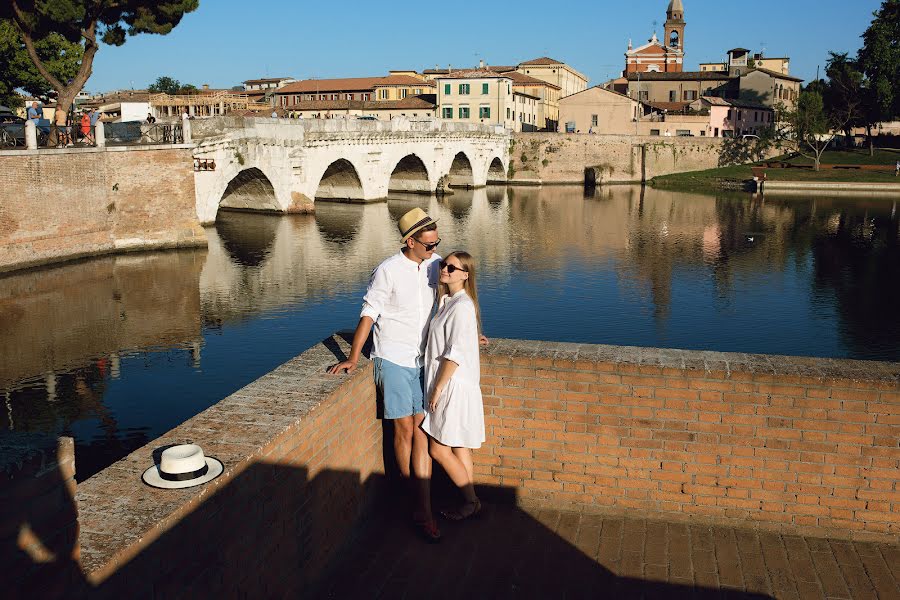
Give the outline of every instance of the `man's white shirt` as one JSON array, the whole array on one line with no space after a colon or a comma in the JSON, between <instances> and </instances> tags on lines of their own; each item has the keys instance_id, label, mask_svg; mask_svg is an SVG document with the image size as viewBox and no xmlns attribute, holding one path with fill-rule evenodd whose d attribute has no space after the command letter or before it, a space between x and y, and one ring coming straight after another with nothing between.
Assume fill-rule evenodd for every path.
<instances>
[{"instance_id":1,"label":"man's white shirt","mask_svg":"<svg viewBox=\"0 0 900 600\"><path fill-rule=\"evenodd\" d=\"M361 317L370 317L375 321L372 357L378 357L404 367L422 367L427 330L434 307L439 276L439 262L442 258L435 253L430 259L419 264L399 252L382 262L373 272L363 302Z\"/></svg>"}]
</instances>

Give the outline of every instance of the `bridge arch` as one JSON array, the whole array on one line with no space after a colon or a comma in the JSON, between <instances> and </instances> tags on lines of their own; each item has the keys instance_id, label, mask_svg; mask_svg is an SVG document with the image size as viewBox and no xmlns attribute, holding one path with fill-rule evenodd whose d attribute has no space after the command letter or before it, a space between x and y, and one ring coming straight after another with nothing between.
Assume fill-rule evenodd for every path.
<instances>
[{"instance_id":1,"label":"bridge arch","mask_svg":"<svg viewBox=\"0 0 900 600\"><path fill-rule=\"evenodd\" d=\"M399 160L391 173L388 186L388 192L398 192L428 194L432 193L432 189L428 170L423 160L417 154L409 154Z\"/></svg>"},{"instance_id":2,"label":"bridge arch","mask_svg":"<svg viewBox=\"0 0 900 600\"><path fill-rule=\"evenodd\" d=\"M349 201L350 200L362 200L366 199L358 170L348 159L340 158L330 163L321 177L315 195L316 199Z\"/></svg>"},{"instance_id":3,"label":"bridge arch","mask_svg":"<svg viewBox=\"0 0 900 600\"><path fill-rule=\"evenodd\" d=\"M493 158L493 159L488 167L487 178L487 183L500 183L505 184L507 180L507 171L502 160L498 157Z\"/></svg>"},{"instance_id":4,"label":"bridge arch","mask_svg":"<svg viewBox=\"0 0 900 600\"><path fill-rule=\"evenodd\" d=\"M460 151L455 155L449 169L448 176L450 187L462 187L471 188L475 187L474 173L471 161L465 152Z\"/></svg>"},{"instance_id":5,"label":"bridge arch","mask_svg":"<svg viewBox=\"0 0 900 600\"><path fill-rule=\"evenodd\" d=\"M272 183L262 170L256 167L251 167L239 171L227 184L218 202L219 209L244 210L263 212L276 212L280 211L275 189Z\"/></svg>"}]
</instances>

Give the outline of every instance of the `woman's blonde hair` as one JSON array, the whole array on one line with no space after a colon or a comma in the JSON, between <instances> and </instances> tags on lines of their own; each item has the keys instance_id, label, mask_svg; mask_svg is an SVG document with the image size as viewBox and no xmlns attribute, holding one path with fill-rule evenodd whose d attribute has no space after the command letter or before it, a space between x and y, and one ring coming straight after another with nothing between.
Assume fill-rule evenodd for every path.
<instances>
[{"instance_id":1,"label":"woman's blonde hair","mask_svg":"<svg viewBox=\"0 0 900 600\"><path fill-rule=\"evenodd\" d=\"M478 299L476 276L476 267L475 262L471 255L464 251L460 250L452 252L442 259L445 261L451 257L455 257L468 274L468 278L463 283L463 288L474 304L476 312L476 317L479 333L482 332L480 307ZM440 298L449 293L449 289L446 284L439 282L438 294Z\"/></svg>"}]
</instances>

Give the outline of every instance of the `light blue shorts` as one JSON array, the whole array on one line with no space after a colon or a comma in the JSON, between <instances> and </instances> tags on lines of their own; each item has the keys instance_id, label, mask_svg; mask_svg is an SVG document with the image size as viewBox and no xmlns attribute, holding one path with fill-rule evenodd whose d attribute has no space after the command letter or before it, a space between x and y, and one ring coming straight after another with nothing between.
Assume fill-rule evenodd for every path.
<instances>
[{"instance_id":1,"label":"light blue shorts","mask_svg":"<svg viewBox=\"0 0 900 600\"><path fill-rule=\"evenodd\" d=\"M383 418L392 420L424 413L424 371L422 367L412 368L400 366L376 356L373 360L374 366L374 376L380 408L383 408Z\"/></svg>"}]
</instances>

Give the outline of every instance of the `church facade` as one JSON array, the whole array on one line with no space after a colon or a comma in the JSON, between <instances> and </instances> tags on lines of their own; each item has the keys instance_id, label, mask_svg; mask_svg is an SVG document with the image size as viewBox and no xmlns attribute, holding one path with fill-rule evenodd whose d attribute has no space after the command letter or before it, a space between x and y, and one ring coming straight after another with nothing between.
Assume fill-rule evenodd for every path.
<instances>
[{"instance_id":1,"label":"church facade","mask_svg":"<svg viewBox=\"0 0 900 600\"><path fill-rule=\"evenodd\" d=\"M634 73L654 72L659 73L678 73L683 72L684 58L684 38L686 25L682 0L671 0L666 13L667 18L664 27L664 36L661 41L655 32L647 44L636 48L629 42L628 49L625 54L625 76Z\"/></svg>"}]
</instances>

